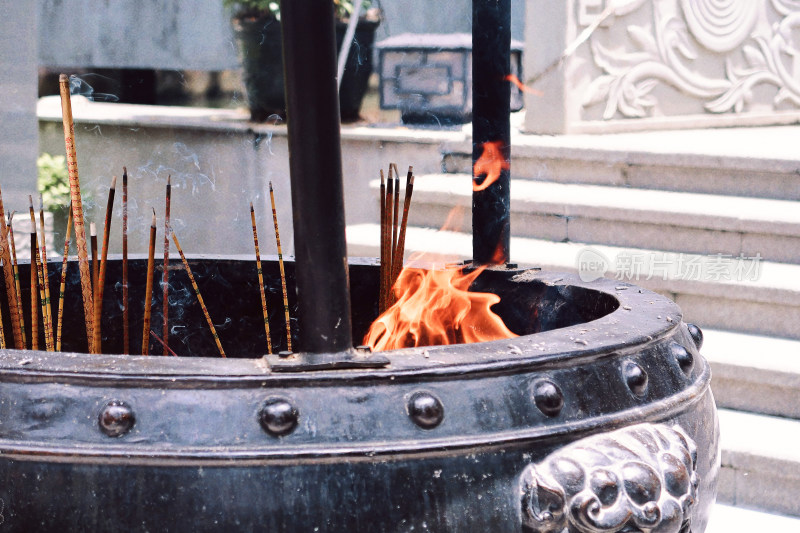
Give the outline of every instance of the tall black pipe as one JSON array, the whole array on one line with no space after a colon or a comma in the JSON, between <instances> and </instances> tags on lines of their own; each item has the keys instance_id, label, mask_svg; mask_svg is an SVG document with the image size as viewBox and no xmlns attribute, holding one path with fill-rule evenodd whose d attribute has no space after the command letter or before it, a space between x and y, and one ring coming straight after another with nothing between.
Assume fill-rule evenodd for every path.
<instances>
[{"instance_id":1,"label":"tall black pipe","mask_svg":"<svg viewBox=\"0 0 800 533\"><path fill-rule=\"evenodd\" d=\"M503 160L495 162L500 169L500 178L485 190L473 192L472 212L473 216L473 260L479 264L502 264L508 262L510 257L510 187L510 155L510 83L506 78L510 73L511 17L510 0L473 0L472 52L473 102L473 164L484 154L486 143L496 143Z\"/></svg>"},{"instance_id":2,"label":"tall black pipe","mask_svg":"<svg viewBox=\"0 0 800 533\"><path fill-rule=\"evenodd\" d=\"M352 349L351 316L346 250L339 105L337 83L337 64L334 22L334 3L330 0L293 0L281 2L281 20L283 44L295 251L300 350L310 354L338 352Z\"/></svg>"}]
</instances>

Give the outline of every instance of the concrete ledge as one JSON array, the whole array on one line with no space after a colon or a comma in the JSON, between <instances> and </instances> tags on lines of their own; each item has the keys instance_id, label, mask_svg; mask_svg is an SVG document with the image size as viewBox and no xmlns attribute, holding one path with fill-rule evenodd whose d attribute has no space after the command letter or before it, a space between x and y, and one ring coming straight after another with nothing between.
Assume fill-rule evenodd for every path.
<instances>
[{"instance_id":1,"label":"concrete ledge","mask_svg":"<svg viewBox=\"0 0 800 533\"><path fill-rule=\"evenodd\" d=\"M800 449L797 445L800 440L800 421L720 409L719 413L722 448L721 467L718 501L739 506L755 507L764 510L796 516L800 516L800 501L797 497L800 492Z\"/></svg>"},{"instance_id":2,"label":"concrete ledge","mask_svg":"<svg viewBox=\"0 0 800 533\"><path fill-rule=\"evenodd\" d=\"M705 129L677 131L650 131L596 135L512 135L512 177L567 183L587 183L692 192L798 200L800 196L796 183L800 172L800 155L793 149L791 139L800 137L800 125L765 127ZM471 174L471 142L448 144L448 154L445 158L445 171Z\"/></svg>"},{"instance_id":3,"label":"concrete ledge","mask_svg":"<svg viewBox=\"0 0 800 533\"><path fill-rule=\"evenodd\" d=\"M704 333L704 343L701 352L711 364L713 376L712 388L718 406L750 412L800 419L800 341L716 330L706 329Z\"/></svg>"},{"instance_id":4,"label":"concrete ledge","mask_svg":"<svg viewBox=\"0 0 800 533\"><path fill-rule=\"evenodd\" d=\"M758 532L785 533L800 531L800 519L793 517L759 511L742 507L728 505L717 503L713 508L710 520L705 533L754 533Z\"/></svg>"},{"instance_id":5,"label":"concrete ledge","mask_svg":"<svg viewBox=\"0 0 800 533\"><path fill-rule=\"evenodd\" d=\"M771 261L800 262L800 213L796 202L777 200L578 184L552 183L528 180L515 180L512 185L511 215L524 218L512 224L513 234L526 237L642 248L656 242L661 250L680 252L757 256ZM471 176L464 174L418 175L415 184L415 202L418 207L412 215L412 224L439 228L444 220L442 213L455 206L469 210L472 201ZM554 232L548 220L561 218L560 231ZM377 195L378 180L370 183Z\"/></svg>"}]
</instances>

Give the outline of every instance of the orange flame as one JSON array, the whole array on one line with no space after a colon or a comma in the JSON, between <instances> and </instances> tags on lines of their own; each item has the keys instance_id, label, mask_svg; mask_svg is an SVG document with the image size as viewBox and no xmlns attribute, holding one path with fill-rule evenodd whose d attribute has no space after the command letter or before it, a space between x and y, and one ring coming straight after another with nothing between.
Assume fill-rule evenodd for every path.
<instances>
[{"instance_id":1,"label":"orange flame","mask_svg":"<svg viewBox=\"0 0 800 533\"><path fill-rule=\"evenodd\" d=\"M511 167L509 161L505 160L501 151L502 141L491 141L483 144L483 150L482 154L474 164L473 173L473 191L482 191L486 189L499 179L502 170L507 170ZM485 174L485 179L479 184L476 179Z\"/></svg>"},{"instance_id":2,"label":"orange flame","mask_svg":"<svg viewBox=\"0 0 800 533\"><path fill-rule=\"evenodd\" d=\"M393 289L398 301L374 321L362 342L377 351L414 347L479 342L516 337L490 308L500 301L500 297L489 293L469 292L468 288L486 267L481 267L465 274L463 268L433 268L429 270L415 267L408 267L403 269Z\"/></svg>"},{"instance_id":3,"label":"orange flame","mask_svg":"<svg viewBox=\"0 0 800 533\"><path fill-rule=\"evenodd\" d=\"M518 77L512 74L508 74L510 75L505 76L504 80L508 81L514 84L520 91L525 92L539 96L543 96L543 92L539 90L529 87L521 82Z\"/></svg>"}]
</instances>

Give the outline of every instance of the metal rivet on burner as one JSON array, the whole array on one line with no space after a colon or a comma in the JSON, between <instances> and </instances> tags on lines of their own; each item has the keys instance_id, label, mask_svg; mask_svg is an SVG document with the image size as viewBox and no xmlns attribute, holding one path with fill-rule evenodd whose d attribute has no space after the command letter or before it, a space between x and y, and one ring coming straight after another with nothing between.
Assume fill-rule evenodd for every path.
<instances>
[{"instance_id":1,"label":"metal rivet on burner","mask_svg":"<svg viewBox=\"0 0 800 533\"><path fill-rule=\"evenodd\" d=\"M628 387L635 395L640 396L644 395L647 389L648 383L648 376L645 370L638 364L632 361L627 361L623 363L622 370Z\"/></svg>"},{"instance_id":2,"label":"metal rivet on burner","mask_svg":"<svg viewBox=\"0 0 800 533\"><path fill-rule=\"evenodd\" d=\"M135 416L131 407L124 402L116 400L113 400L108 402L101 412L98 418L99 427L103 433L110 437L119 437L129 432L135 424Z\"/></svg>"},{"instance_id":3,"label":"metal rivet on burner","mask_svg":"<svg viewBox=\"0 0 800 533\"><path fill-rule=\"evenodd\" d=\"M266 399L259 413L259 421L263 429L269 434L276 437L284 436L292 432L298 426L299 412L289 400L282 398L274 397Z\"/></svg>"},{"instance_id":4,"label":"metal rivet on burner","mask_svg":"<svg viewBox=\"0 0 800 533\"><path fill-rule=\"evenodd\" d=\"M560 413L564 405L563 394L560 388L553 382L547 379L542 379L535 382L533 386L533 395L536 406L542 413L550 417L555 417Z\"/></svg>"},{"instance_id":5,"label":"metal rivet on burner","mask_svg":"<svg viewBox=\"0 0 800 533\"><path fill-rule=\"evenodd\" d=\"M444 410L441 401L429 392L416 392L410 398L408 404L408 413L413 422L423 429L433 429L441 423L444 417Z\"/></svg>"},{"instance_id":6,"label":"metal rivet on burner","mask_svg":"<svg viewBox=\"0 0 800 533\"><path fill-rule=\"evenodd\" d=\"M670 351L673 357L675 358L684 374L688 377L691 373L694 365L694 357L685 347L677 343L672 343L670 346Z\"/></svg>"},{"instance_id":7,"label":"metal rivet on burner","mask_svg":"<svg viewBox=\"0 0 800 533\"><path fill-rule=\"evenodd\" d=\"M693 340L697 350L701 349L703 342L703 334L701 329L695 324L687 323L687 328L689 333Z\"/></svg>"}]
</instances>

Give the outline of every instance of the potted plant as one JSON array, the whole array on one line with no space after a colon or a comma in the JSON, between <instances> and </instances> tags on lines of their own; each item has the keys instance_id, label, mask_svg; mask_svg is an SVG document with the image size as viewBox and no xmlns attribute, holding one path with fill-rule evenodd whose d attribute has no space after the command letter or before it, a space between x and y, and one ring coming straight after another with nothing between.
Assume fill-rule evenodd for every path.
<instances>
[{"instance_id":1,"label":"potted plant","mask_svg":"<svg viewBox=\"0 0 800 533\"><path fill-rule=\"evenodd\" d=\"M233 9L233 28L239 44L246 91L252 120L262 122L272 115L286 116L285 105L280 18L280 2L276 0L222 0L225 6ZM372 54L375 32L380 22L380 10L370 7L370 0L364 0L355 33L354 41L351 45L340 87L340 110L342 121L352 121L358 119L362 99L367 89L369 77L372 72ZM348 22L354 7L354 0L332 0L336 7L336 24L337 50L341 49Z\"/></svg>"}]
</instances>

